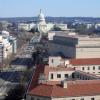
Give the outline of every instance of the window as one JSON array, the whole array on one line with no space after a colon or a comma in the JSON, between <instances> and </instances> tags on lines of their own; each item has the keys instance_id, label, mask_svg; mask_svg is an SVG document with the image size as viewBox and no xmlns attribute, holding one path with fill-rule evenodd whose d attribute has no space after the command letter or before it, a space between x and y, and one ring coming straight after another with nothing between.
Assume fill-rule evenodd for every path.
<instances>
[{"instance_id":1,"label":"window","mask_svg":"<svg viewBox=\"0 0 100 100\"><path fill-rule=\"evenodd\" d=\"M35 100L34 97L31 97L31 100Z\"/></svg>"},{"instance_id":2,"label":"window","mask_svg":"<svg viewBox=\"0 0 100 100\"><path fill-rule=\"evenodd\" d=\"M90 70L90 67L89 67L86 69Z\"/></svg>"},{"instance_id":3,"label":"window","mask_svg":"<svg viewBox=\"0 0 100 100\"><path fill-rule=\"evenodd\" d=\"M68 78L68 74L65 74L65 78Z\"/></svg>"},{"instance_id":4,"label":"window","mask_svg":"<svg viewBox=\"0 0 100 100\"><path fill-rule=\"evenodd\" d=\"M91 100L96 100L93 98L91 98Z\"/></svg>"},{"instance_id":5,"label":"window","mask_svg":"<svg viewBox=\"0 0 100 100\"><path fill-rule=\"evenodd\" d=\"M84 70L84 67L82 67L82 70Z\"/></svg>"},{"instance_id":6,"label":"window","mask_svg":"<svg viewBox=\"0 0 100 100\"><path fill-rule=\"evenodd\" d=\"M82 79L85 80L85 76L82 76Z\"/></svg>"},{"instance_id":7,"label":"window","mask_svg":"<svg viewBox=\"0 0 100 100\"><path fill-rule=\"evenodd\" d=\"M98 66L99 71L100 70L100 66Z\"/></svg>"},{"instance_id":8,"label":"window","mask_svg":"<svg viewBox=\"0 0 100 100\"><path fill-rule=\"evenodd\" d=\"M54 62L53 58L51 62L53 63Z\"/></svg>"},{"instance_id":9,"label":"window","mask_svg":"<svg viewBox=\"0 0 100 100\"><path fill-rule=\"evenodd\" d=\"M57 78L61 78L61 74L57 74Z\"/></svg>"},{"instance_id":10,"label":"window","mask_svg":"<svg viewBox=\"0 0 100 100\"><path fill-rule=\"evenodd\" d=\"M95 66L93 66L93 70L95 70Z\"/></svg>"},{"instance_id":11,"label":"window","mask_svg":"<svg viewBox=\"0 0 100 100\"><path fill-rule=\"evenodd\" d=\"M77 74L77 78L79 78L79 74Z\"/></svg>"},{"instance_id":12,"label":"window","mask_svg":"<svg viewBox=\"0 0 100 100\"><path fill-rule=\"evenodd\" d=\"M51 75L51 79L53 79L53 72Z\"/></svg>"}]
</instances>

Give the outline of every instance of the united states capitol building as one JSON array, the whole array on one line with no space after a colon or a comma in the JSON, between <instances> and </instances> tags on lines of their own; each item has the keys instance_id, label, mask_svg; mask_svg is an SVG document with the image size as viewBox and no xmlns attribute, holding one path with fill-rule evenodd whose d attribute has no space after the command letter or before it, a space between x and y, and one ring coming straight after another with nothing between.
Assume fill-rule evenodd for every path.
<instances>
[{"instance_id":1,"label":"united states capitol building","mask_svg":"<svg viewBox=\"0 0 100 100\"><path fill-rule=\"evenodd\" d=\"M39 29L37 30L43 33L45 33L51 29L52 29L54 25L55 24L51 23L46 24L45 18L44 15L40 9L40 14L39 12L37 23L35 28Z\"/></svg>"},{"instance_id":2,"label":"united states capitol building","mask_svg":"<svg viewBox=\"0 0 100 100\"><path fill-rule=\"evenodd\" d=\"M65 24L59 23L61 24L55 23L57 24L53 23L46 23L45 17L43 13L42 14L42 10L41 9L39 14L38 14L36 23L19 23L18 26L18 30L23 30L28 31L32 29L38 30L39 32L46 33L54 28L55 25L57 27L64 31L68 30L67 29L67 24Z\"/></svg>"}]
</instances>

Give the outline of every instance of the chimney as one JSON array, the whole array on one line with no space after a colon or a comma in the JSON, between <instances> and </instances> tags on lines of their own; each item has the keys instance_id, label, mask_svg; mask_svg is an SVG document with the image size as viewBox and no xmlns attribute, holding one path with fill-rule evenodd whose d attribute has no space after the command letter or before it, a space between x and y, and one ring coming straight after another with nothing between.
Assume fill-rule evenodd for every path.
<instances>
[{"instance_id":1,"label":"chimney","mask_svg":"<svg viewBox=\"0 0 100 100\"><path fill-rule=\"evenodd\" d=\"M69 60L65 60L65 66L69 65L70 63L70 61Z\"/></svg>"},{"instance_id":2,"label":"chimney","mask_svg":"<svg viewBox=\"0 0 100 100\"><path fill-rule=\"evenodd\" d=\"M68 86L68 84L66 80L62 81L62 84L63 88L67 88Z\"/></svg>"}]
</instances>

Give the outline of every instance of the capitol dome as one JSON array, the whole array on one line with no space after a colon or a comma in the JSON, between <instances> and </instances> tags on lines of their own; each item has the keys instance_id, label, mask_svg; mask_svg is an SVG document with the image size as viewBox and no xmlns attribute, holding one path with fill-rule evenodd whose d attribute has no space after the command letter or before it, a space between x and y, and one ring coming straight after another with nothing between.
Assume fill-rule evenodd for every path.
<instances>
[{"instance_id":1,"label":"capitol dome","mask_svg":"<svg viewBox=\"0 0 100 100\"><path fill-rule=\"evenodd\" d=\"M39 32L46 33L45 30L46 32L47 26L45 20L44 14L42 12L40 8L40 12L38 16L36 28L37 28Z\"/></svg>"},{"instance_id":2,"label":"capitol dome","mask_svg":"<svg viewBox=\"0 0 100 100\"><path fill-rule=\"evenodd\" d=\"M45 21L45 19L44 15L40 9L40 12L38 16L38 20L41 21Z\"/></svg>"}]
</instances>

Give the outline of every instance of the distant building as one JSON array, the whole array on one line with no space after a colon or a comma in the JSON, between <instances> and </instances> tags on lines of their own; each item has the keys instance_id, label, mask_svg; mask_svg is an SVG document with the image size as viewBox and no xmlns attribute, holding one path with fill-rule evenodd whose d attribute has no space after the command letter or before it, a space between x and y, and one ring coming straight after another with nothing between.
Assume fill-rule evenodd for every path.
<instances>
[{"instance_id":1,"label":"distant building","mask_svg":"<svg viewBox=\"0 0 100 100\"><path fill-rule=\"evenodd\" d=\"M17 49L17 45L16 38L13 37L8 34L10 33L6 31L2 31L0 35L0 63L2 63L4 59L9 58L9 57L12 53L16 53Z\"/></svg>"},{"instance_id":2,"label":"distant building","mask_svg":"<svg viewBox=\"0 0 100 100\"><path fill-rule=\"evenodd\" d=\"M3 62L3 46L4 45L0 44L0 64L4 63Z\"/></svg>"},{"instance_id":3,"label":"distant building","mask_svg":"<svg viewBox=\"0 0 100 100\"><path fill-rule=\"evenodd\" d=\"M68 66L66 67L75 68L73 69L77 71L81 71L91 74L95 74L96 76L100 76L100 58L88 58L80 59L82 58L78 59L66 59L59 57L61 56L57 56L53 57L55 56L50 56L49 59L48 64L49 62L49 66L58 67L60 66L58 65Z\"/></svg>"},{"instance_id":4,"label":"distant building","mask_svg":"<svg viewBox=\"0 0 100 100\"><path fill-rule=\"evenodd\" d=\"M95 26L93 25L95 24L89 23L87 23L86 25L87 29L89 29Z\"/></svg>"},{"instance_id":5,"label":"distant building","mask_svg":"<svg viewBox=\"0 0 100 100\"><path fill-rule=\"evenodd\" d=\"M54 24L52 23L46 23L44 15L40 9L40 12L38 16L37 15L37 19L36 23L18 23L18 30L30 31L32 29L40 31L38 32L46 33L53 28Z\"/></svg>"},{"instance_id":6,"label":"distant building","mask_svg":"<svg viewBox=\"0 0 100 100\"><path fill-rule=\"evenodd\" d=\"M63 55L68 58L100 58L100 37L96 36L80 35L69 35L62 33L61 34L55 35L54 34L53 40L49 42L48 47L49 45L49 53L52 54L59 53Z\"/></svg>"},{"instance_id":7,"label":"distant building","mask_svg":"<svg viewBox=\"0 0 100 100\"><path fill-rule=\"evenodd\" d=\"M0 30L7 29L8 26L12 24L7 21L0 21L1 27L2 29Z\"/></svg>"},{"instance_id":8,"label":"distant building","mask_svg":"<svg viewBox=\"0 0 100 100\"><path fill-rule=\"evenodd\" d=\"M36 25L33 23L18 23L18 30L29 31Z\"/></svg>"},{"instance_id":9,"label":"distant building","mask_svg":"<svg viewBox=\"0 0 100 100\"><path fill-rule=\"evenodd\" d=\"M55 24L55 27L59 28L63 31L67 31L68 27L67 29L67 24Z\"/></svg>"},{"instance_id":10,"label":"distant building","mask_svg":"<svg viewBox=\"0 0 100 100\"><path fill-rule=\"evenodd\" d=\"M75 32L63 31L49 31L48 34L48 40L53 40L54 36L57 36L64 35L62 36L66 35L64 36L68 35L72 35L70 36L77 35L77 33Z\"/></svg>"},{"instance_id":11,"label":"distant building","mask_svg":"<svg viewBox=\"0 0 100 100\"><path fill-rule=\"evenodd\" d=\"M44 15L40 9L40 12L38 16L37 23L36 27L34 28L38 29L38 31L42 33L46 33L53 28L54 24L52 23L46 23Z\"/></svg>"},{"instance_id":12,"label":"distant building","mask_svg":"<svg viewBox=\"0 0 100 100\"><path fill-rule=\"evenodd\" d=\"M46 31L47 25L46 24L44 15L40 9L40 12L38 16L37 23L37 24L36 28L41 32L45 33Z\"/></svg>"},{"instance_id":13,"label":"distant building","mask_svg":"<svg viewBox=\"0 0 100 100\"><path fill-rule=\"evenodd\" d=\"M21 30L28 31L32 29L36 30L37 32L37 30L42 33L49 33L47 32L54 29L54 25L55 26L63 31L67 31L70 29L67 28L67 24L59 23L61 24L55 23L57 24L51 23L46 23L45 17L43 13L42 14L42 10L40 10L40 12L38 16L37 15L37 19L36 23L18 23L18 30Z\"/></svg>"},{"instance_id":14,"label":"distant building","mask_svg":"<svg viewBox=\"0 0 100 100\"><path fill-rule=\"evenodd\" d=\"M98 24L95 24L95 29L98 31L100 31L100 23L96 23Z\"/></svg>"},{"instance_id":15,"label":"distant building","mask_svg":"<svg viewBox=\"0 0 100 100\"><path fill-rule=\"evenodd\" d=\"M17 42L16 38L15 38L11 36L9 38L9 42L11 43L12 47L12 53L15 53L13 54L17 53Z\"/></svg>"}]
</instances>

